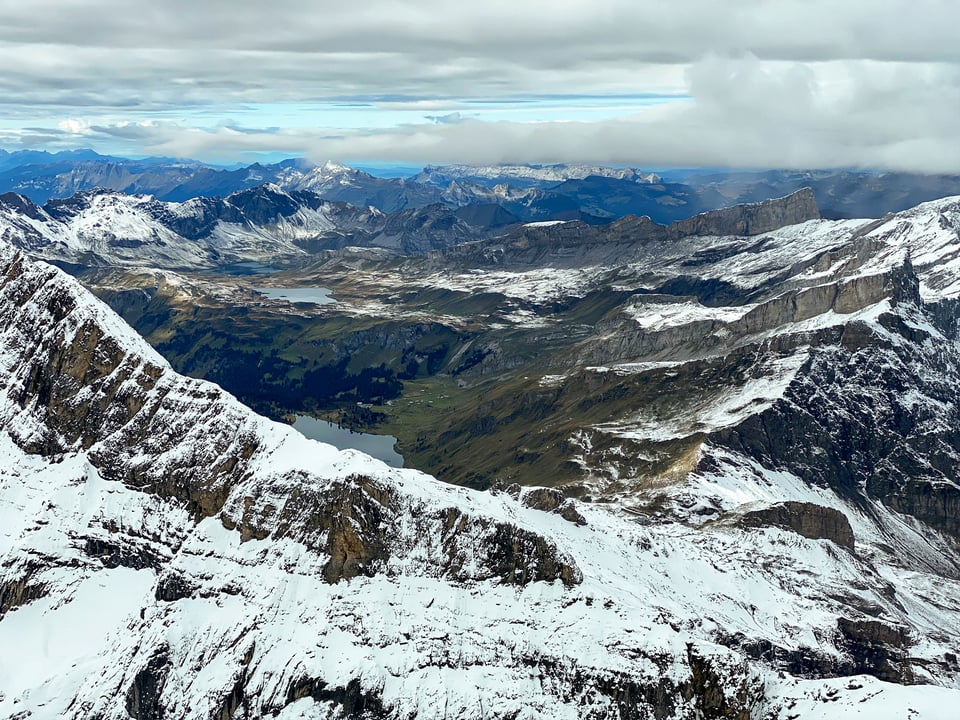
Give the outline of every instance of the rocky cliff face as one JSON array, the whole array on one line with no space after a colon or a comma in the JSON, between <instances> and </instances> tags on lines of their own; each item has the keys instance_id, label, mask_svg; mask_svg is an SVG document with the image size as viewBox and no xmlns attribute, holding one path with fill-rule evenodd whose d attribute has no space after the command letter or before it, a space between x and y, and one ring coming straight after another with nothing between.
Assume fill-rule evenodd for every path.
<instances>
[{"instance_id":1,"label":"rocky cliff face","mask_svg":"<svg viewBox=\"0 0 960 720\"><path fill-rule=\"evenodd\" d=\"M655 515L572 501L556 491L510 488L482 494L442 484L414 470L393 470L357 452L337 451L253 414L213 385L179 376L112 313L61 273L3 245L0 256L0 646L21 648L0 656L0 716L85 718L428 717L778 718L842 716L852 707L903 713L933 698L947 708L957 701L956 630L957 553L947 525L919 526L888 502L867 506L835 487L801 479L804 462L773 468L764 451L716 434L681 492L701 494L666 498L662 508L685 522L655 523Z\"/></svg>"},{"instance_id":2,"label":"rocky cliff face","mask_svg":"<svg viewBox=\"0 0 960 720\"><path fill-rule=\"evenodd\" d=\"M770 232L790 225L794 225L821 218L812 190L804 188L785 197L756 203L736 205L732 207L704 213L675 223L668 228L671 237L678 238L692 235L707 236L752 236Z\"/></svg>"}]
</instances>

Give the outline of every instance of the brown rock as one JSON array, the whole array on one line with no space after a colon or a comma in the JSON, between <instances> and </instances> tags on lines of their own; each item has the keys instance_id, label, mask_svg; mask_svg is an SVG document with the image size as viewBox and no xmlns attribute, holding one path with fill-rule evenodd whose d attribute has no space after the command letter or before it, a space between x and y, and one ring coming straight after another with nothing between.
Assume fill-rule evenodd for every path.
<instances>
[{"instance_id":1,"label":"brown rock","mask_svg":"<svg viewBox=\"0 0 960 720\"><path fill-rule=\"evenodd\" d=\"M814 539L828 539L852 552L854 551L854 534L847 518L841 511L811 503L790 501L746 513L739 519L739 524L744 527L757 527L774 526L791 530L807 538Z\"/></svg>"},{"instance_id":2,"label":"brown rock","mask_svg":"<svg viewBox=\"0 0 960 720\"><path fill-rule=\"evenodd\" d=\"M526 507L547 512L553 512L557 510L564 501L564 496L560 491L550 488L536 488L524 495L521 502Z\"/></svg>"},{"instance_id":3,"label":"brown rock","mask_svg":"<svg viewBox=\"0 0 960 720\"><path fill-rule=\"evenodd\" d=\"M541 511L558 514L566 520L579 525L586 525L587 521L577 509L574 502L568 499L561 491L550 488L536 488L523 495L521 502L524 506Z\"/></svg>"}]
</instances>

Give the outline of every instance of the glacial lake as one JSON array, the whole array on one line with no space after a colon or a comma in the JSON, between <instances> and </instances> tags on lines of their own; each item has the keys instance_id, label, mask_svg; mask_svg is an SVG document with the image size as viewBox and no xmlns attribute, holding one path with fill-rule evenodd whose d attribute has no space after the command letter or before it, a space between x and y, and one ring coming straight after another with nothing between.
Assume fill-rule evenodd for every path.
<instances>
[{"instance_id":1,"label":"glacial lake","mask_svg":"<svg viewBox=\"0 0 960 720\"><path fill-rule=\"evenodd\" d=\"M380 460L393 467L403 467L403 457L393 449L397 438L386 435L377 435L353 431L339 427L335 424L307 416L297 415L293 427L306 437L327 443L341 449L357 449Z\"/></svg>"},{"instance_id":2,"label":"glacial lake","mask_svg":"<svg viewBox=\"0 0 960 720\"><path fill-rule=\"evenodd\" d=\"M262 287L264 288L255 288L255 291L263 295L269 299L280 299L292 302L311 303L321 305L330 304L336 302L330 295L331 291L327 288L316 287L308 288Z\"/></svg>"}]
</instances>

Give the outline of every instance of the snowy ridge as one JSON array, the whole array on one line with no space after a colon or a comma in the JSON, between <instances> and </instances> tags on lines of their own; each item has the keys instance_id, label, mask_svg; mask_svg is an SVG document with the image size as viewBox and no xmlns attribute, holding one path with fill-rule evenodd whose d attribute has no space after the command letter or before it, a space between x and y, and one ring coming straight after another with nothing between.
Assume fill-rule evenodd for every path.
<instances>
[{"instance_id":1,"label":"snowy ridge","mask_svg":"<svg viewBox=\"0 0 960 720\"><path fill-rule=\"evenodd\" d=\"M562 285L578 271L597 276L601 271L616 272L615 288L653 292L673 281L716 281L720 278L740 293L772 293L885 273L910 259L921 280L921 293L930 300L956 297L960 290L955 284L960 274L960 258L956 247L960 220L960 196L920 204L916 208L881 219L811 220L750 236L724 235L692 235L676 238L666 236L664 228L641 218L628 217L595 229L577 222L529 224L499 242L454 249L445 257L454 267L539 274L542 284Z\"/></svg>"},{"instance_id":2,"label":"snowy ridge","mask_svg":"<svg viewBox=\"0 0 960 720\"><path fill-rule=\"evenodd\" d=\"M464 241L474 241L496 233L498 229L473 224L457 217L453 209L440 204L385 213L367 203L362 206L325 200L313 191L285 190L274 183L232 193L226 198L196 198L180 203L157 201L148 196L130 196L100 189L64 200L53 200L40 208L21 196L9 194L0 199L0 237L40 259L83 266L147 267L178 270L203 270L249 262L273 266L302 266L317 258L318 253L350 246L387 248L405 254L420 254Z\"/></svg>"},{"instance_id":3,"label":"snowy ridge","mask_svg":"<svg viewBox=\"0 0 960 720\"><path fill-rule=\"evenodd\" d=\"M905 383L924 380L920 370L935 357L956 354L955 302L960 296L960 267L957 263L960 198L946 198L882 220L812 221L755 237L693 237L665 246L644 246L621 269L606 268L609 278L615 271L618 291L638 291L615 314L597 325L594 334L580 344L581 359L586 368L612 369L620 377L674 378L720 373L723 382L690 381L690 388L647 404L637 412L597 425L595 430L625 439L660 442L714 433L764 415L775 404L785 400L799 370L853 336L868 347L860 353L872 363L884 344L899 347L923 343L921 356L895 358ZM570 276L570 270L559 268L541 273L540 284ZM941 402L918 390L924 404ZM598 269L583 268L580 277ZM839 385L838 394L852 391ZM751 426L750 432L770 432Z\"/></svg>"},{"instance_id":4,"label":"snowy ridge","mask_svg":"<svg viewBox=\"0 0 960 720\"><path fill-rule=\"evenodd\" d=\"M0 656L0 716L28 713L34 718L260 717L315 718L362 712L388 717L693 717L738 713L757 718L849 718L852 707L876 717L904 717L912 707L946 719L960 700L960 681L947 656L958 640L957 575L942 574L957 559L955 542L902 516L886 512L887 535L879 534L874 517L836 493L717 450L715 472L690 476L706 489L697 497L735 513L779 501L803 501L834 509L851 520L858 550L775 527L749 528L732 522L651 524L612 509L514 488L480 494L303 438L290 428L259 418L212 384L179 377L116 317L62 273L0 245L0 646L21 648ZM856 658L856 625L875 621L909 634L909 646L885 650L890 672L941 687L897 685L862 673L885 674ZM800 679L794 655L842 679ZM912 552L897 566L883 549L893 531ZM754 657L750 647L770 647L770 655ZM940 554L940 567L919 560Z\"/></svg>"},{"instance_id":5,"label":"snowy ridge","mask_svg":"<svg viewBox=\"0 0 960 720\"><path fill-rule=\"evenodd\" d=\"M156 222L154 214L157 203L147 196L127 195L116 193L96 192L81 195L81 205L55 217L45 208L32 207L30 212L24 212L22 207L0 204L0 235L9 243L52 259L77 261L92 255L119 264L129 263L173 267L205 266L210 263L204 253L170 229Z\"/></svg>"},{"instance_id":6,"label":"snowy ridge","mask_svg":"<svg viewBox=\"0 0 960 720\"><path fill-rule=\"evenodd\" d=\"M329 241L335 247L347 237L357 243L376 243L391 218L373 207L361 208L326 201L311 192L288 192L273 183L238 192L226 198L197 198L180 203L155 201L152 197L99 190L79 194L66 200L54 200L39 208L26 199L8 194L0 204L0 237L38 258L87 266L103 265L202 270L238 262L304 262L312 257L311 250ZM398 234L416 234L417 227L408 227ZM389 242L390 247L400 246L395 239Z\"/></svg>"}]
</instances>

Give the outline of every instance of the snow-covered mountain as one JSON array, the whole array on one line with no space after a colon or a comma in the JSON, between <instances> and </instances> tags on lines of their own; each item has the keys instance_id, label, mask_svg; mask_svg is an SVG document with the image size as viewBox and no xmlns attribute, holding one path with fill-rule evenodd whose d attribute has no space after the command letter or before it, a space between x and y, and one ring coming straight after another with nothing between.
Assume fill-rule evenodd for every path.
<instances>
[{"instance_id":1,"label":"snow-covered mountain","mask_svg":"<svg viewBox=\"0 0 960 720\"><path fill-rule=\"evenodd\" d=\"M38 204L102 187L130 194L146 194L163 201L180 202L200 197L222 197L271 182L288 191L311 190L330 200L366 207L370 204L387 213L418 208L442 202L456 206L497 203L526 221L585 218L618 218L629 214L646 215L665 224L707 210L778 197L804 187L811 187L826 218L881 217L927 200L960 193L960 177L829 170L715 171L677 170L664 173L663 178L644 170L586 165L429 166L412 178L383 178L334 162L318 164L303 158L290 158L274 164L254 163L245 167L223 168L183 159L165 158L132 159L97 155L92 149L54 153L27 151L8 153L0 151L0 193L13 192L29 197Z\"/></svg>"},{"instance_id":2,"label":"snow-covered mountain","mask_svg":"<svg viewBox=\"0 0 960 720\"><path fill-rule=\"evenodd\" d=\"M61 272L0 243L0 648L0 705L0 717L63 718L455 717L572 718L952 718L959 703L960 555L955 507L957 336L959 201L953 199L871 226L815 221L754 237L701 237L662 262L664 277L677 265L691 278L729 269L731 283L758 291L755 308L689 299L659 307L648 291L617 321L655 332L671 328L731 339L724 373L687 361L590 369L570 384L606 393L605 378L654 372L661 387L685 376L721 385L719 394L699 393L700 406L653 405L629 427L602 428L628 453L632 434L666 452L677 439L693 437L699 448L663 475L661 506L579 502L552 490L506 486L483 493L450 486L415 471L392 469L355 451L337 451L255 415L214 385L180 376L108 309ZM644 334L599 324L609 344L597 354L641 360ZM905 441L900 455L893 435L861 447L853 424L871 413ZM583 463L616 454L583 438ZM761 290L792 283L794 293L763 299ZM889 387L886 395L860 393L873 386ZM657 282L640 271L630 282Z\"/></svg>"},{"instance_id":3,"label":"snow-covered mountain","mask_svg":"<svg viewBox=\"0 0 960 720\"><path fill-rule=\"evenodd\" d=\"M227 198L196 198L179 203L161 202L145 195L131 195L99 189L37 206L24 197L10 193L0 196L0 238L41 258L80 265L124 265L184 269L203 269L243 262L293 264L306 262L319 250L340 248L348 245L380 247L404 253L426 252L454 243L483 238L488 231L461 220L454 210L440 205L386 214L373 207L360 207L329 201L310 191L286 191L268 184L230 194Z\"/></svg>"},{"instance_id":4,"label":"snow-covered mountain","mask_svg":"<svg viewBox=\"0 0 960 720\"><path fill-rule=\"evenodd\" d=\"M443 201L454 205L497 204L519 217L530 220L591 218L596 221L632 214L655 215L659 221L676 219L677 209L682 217L703 209L698 200L682 196L684 188L680 186L663 187L657 175L630 168L613 168L598 166L561 164L557 165L518 165L474 166L462 165L428 166L419 174L411 178L411 182L440 190ZM666 203L660 202L667 194L673 199Z\"/></svg>"},{"instance_id":5,"label":"snow-covered mountain","mask_svg":"<svg viewBox=\"0 0 960 720\"><path fill-rule=\"evenodd\" d=\"M197 197L223 196L270 183L289 191L310 190L322 193L327 200L348 202L362 206L374 205L386 213L440 202L440 192L436 188L399 179L380 178L333 162L318 165L299 159L290 159L274 164L265 165L258 163L235 169L212 167L197 162L159 158L139 160L100 156L95 153L82 151L77 153L17 153L0 156L0 192L10 191L27 196L37 203L44 203L53 198L64 198L101 187L131 194L149 194L166 201L180 202Z\"/></svg>"},{"instance_id":6,"label":"snow-covered mountain","mask_svg":"<svg viewBox=\"0 0 960 720\"><path fill-rule=\"evenodd\" d=\"M342 164L329 161L317 166L291 164L270 178L263 178L288 190L311 191L329 200L345 202L362 206L374 206L387 213L422 207L440 202L442 198L440 191L432 186L399 178L380 178L358 169L351 168Z\"/></svg>"}]
</instances>

